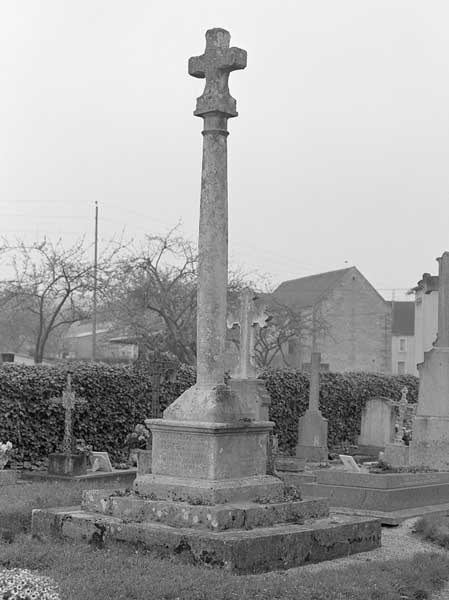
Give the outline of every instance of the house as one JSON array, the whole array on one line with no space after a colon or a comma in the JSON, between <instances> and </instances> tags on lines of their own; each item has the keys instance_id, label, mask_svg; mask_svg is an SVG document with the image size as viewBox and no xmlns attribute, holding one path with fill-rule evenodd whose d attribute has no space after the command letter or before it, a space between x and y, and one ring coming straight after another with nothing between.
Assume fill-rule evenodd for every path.
<instances>
[{"instance_id":1,"label":"house","mask_svg":"<svg viewBox=\"0 0 449 600\"><path fill-rule=\"evenodd\" d=\"M278 355L275 366L288 366L295 368L307 369L310 364L312 347L321 352L321 358L324 369L341 372L356 371L391 373L391 337L392 315L391 304L383 298L355 266L283 282L273 293L274 299L313 324L304 338L300 340L290 340L283 351L284 359Z\"/></svg>"},{"instance_id":2,"label":"house","mask_svg":"<svg viewBox=\"0 0 449 600\"><path fill-rule=\"evenodd\" d=\"M418 284L411 290L415 296L415 316L414 320L415 340L415 364L421 364L424 360L424 353L430 350L437 336L438 326L438 301L439 277L425 272Z\"/></svg>"},{"instance_id":3,"label":"house","mask_svg":"<svg viewBox=\"0 0 449 600\"><path fill-rule=\"evenodd\" d=\"M137 345L132 343L116 343L119 338L117 330L112 323L107 322L103 322L98 324L96 331L96 360L127 361L131 361L137 358ZM92 360L92 322L83 322L81 323L75 323L70 326L63 339L63 354L64 358L85 360Z\"/></svg>"},{"instance_id":4,"label":"house","mask_svg":"<svg viewBox=\"0 0 449 600\"><path fill-rule=\"evenodd\" d=\"M416 366L415 349L415 303L411 301L393 301L392 304L392 371L393 374L409 374L418 375L418 371Z\"/></svg>"}]
</instances>

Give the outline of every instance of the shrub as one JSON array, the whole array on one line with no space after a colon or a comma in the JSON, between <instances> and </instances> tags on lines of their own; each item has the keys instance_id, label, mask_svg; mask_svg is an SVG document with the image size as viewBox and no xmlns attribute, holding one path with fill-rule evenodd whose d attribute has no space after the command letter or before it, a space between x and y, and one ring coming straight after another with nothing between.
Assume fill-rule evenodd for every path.
<instances>
[{"instance_id":1,"label":"shrub","mask_svg":"<svg viewBox=\"0 0 449 600\"><path fill-rule=\"evenodd\" d=\"M87 403L78 406L74 412L74 437L83 440L97 450L109 452L113 460L120 461L127 437L138 423L143 423L151 414L151 374L143 366L117 365L75 362L51 366L3 364L0 371L0 440L10 440L13 444L13 458L17 461L35 462L59 448L64 429L64 409L51 403L49 398L62 396L68 371L72 376L72 388L77 395L85 398ZM403 385L409 387L409 400L413 403L417 399L418 378L411 376L393 376L365 373L326 373L321 375L320 408L328 422L330 446L346 441L354 443L360 428L361 411L367 399L377 396L385 396L398 399ZM295 370L268 370L262 375L271 398L270 417L275 423L275 432L278 436L280 451L290 451L296 446L298 418L305 412L308 404L309 377ZM180 364L175 381L161 383L160 409L164 409L196 380L193 367Z\"/></svg>"},{"instance_id":2,"label":"shrub","mask_svg":"<svg viewBox=\"0 0 449 600\"><path fill-rule=\"evenodd\" d=\"M370 398L381 396L399 400L403 386L409 387L408 400L413 403L417 401L419 379L411 375L388 375L356 372L358 373L324 373L320 375L320 409L324 417L328 419L328 445L332 446L347 441L354 444L360 431L362 408ZM262 376L265 380L267 389L271 396L270 419L276 423L274 432L278 437L280 450L287 452L292 450L297 442L297 427L299 418L308 407L309 376L295 370L267 370Z\"/></svg>"}]
</instances>

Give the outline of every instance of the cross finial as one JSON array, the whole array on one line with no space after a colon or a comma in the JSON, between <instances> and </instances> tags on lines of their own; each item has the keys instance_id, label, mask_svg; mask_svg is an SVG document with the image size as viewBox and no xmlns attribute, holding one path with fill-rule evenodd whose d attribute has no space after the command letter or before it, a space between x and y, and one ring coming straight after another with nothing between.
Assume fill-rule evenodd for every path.
<instances>
[{"instance_id":1,"label":"cross finial","mask_svg":"<svg viewBox=\"0 0 449 600\"><path fill-rule=\"evenodd\" d=\"M230 94L228 84L229 72L245 68L247 63L247 51L234 47L230 48L230 33L222 28L215 28L206 31L206 49L203 55L190 58L188 68L189 74L194 77L207 79L203 94L197 100L197 105L194 115L202 117L207 113L219 112L229 117L237 117L236 101Z\"/></svg>"}]
</instances>

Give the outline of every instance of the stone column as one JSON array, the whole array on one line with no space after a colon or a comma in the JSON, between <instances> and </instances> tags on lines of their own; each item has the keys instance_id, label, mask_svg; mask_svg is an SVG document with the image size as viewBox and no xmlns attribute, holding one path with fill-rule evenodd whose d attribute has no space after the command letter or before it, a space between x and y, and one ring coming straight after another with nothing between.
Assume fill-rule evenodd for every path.
<instances>
[{"instance_id":1,"label":"stone column","mask_svg":"<svg viewBox=\"0 0 449 600\"><path fill-rule=\"evenodd\" d=\"M445 251L437 260L439 264L439 287L438 310L438 337L435 346L438 347L449 348L449 252Z\"/></svg>"},{"instance_id":2,"label":"stone column","mask_svg":"<svg viewBox=\"0 0 449 600\"><path fill-rule=\"evenodd\" d=\"M311 352L311 373L310 377L309 400L309 404L308 409L311 411L319 411L319 402L320 380L320 375L321 353L317 352Z\"/></svg>"}]
</instances>

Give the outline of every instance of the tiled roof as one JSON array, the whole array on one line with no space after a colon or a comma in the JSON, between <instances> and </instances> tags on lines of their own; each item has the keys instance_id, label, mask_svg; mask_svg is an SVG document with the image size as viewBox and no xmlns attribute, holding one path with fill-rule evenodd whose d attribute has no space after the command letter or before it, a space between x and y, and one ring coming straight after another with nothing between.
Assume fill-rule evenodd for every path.
<instances>
[{"instance_id":1,"label":"tiled roof","mask_svg":"<svg viewBox=\"0 0 449 600\"><path fill-rule=\"evenodd\" d=\"M402 335L405 336L414 336L414 325L415 303L412 301L392 301L392 335L398 336Z\"/></svg>"},{"instance_id":2,"label":"tiled roof","mask_svg":"<svg viewBox=\"0 0 449 600\"><path fill-rule=\"evenodd\" d=\"M300 309L312 306L329 290L333 288L337 283L352 267L348 268L327 272L283 282L273 293L274 297L280 302L296 309Z\"/></svg>"}]
</instances>

